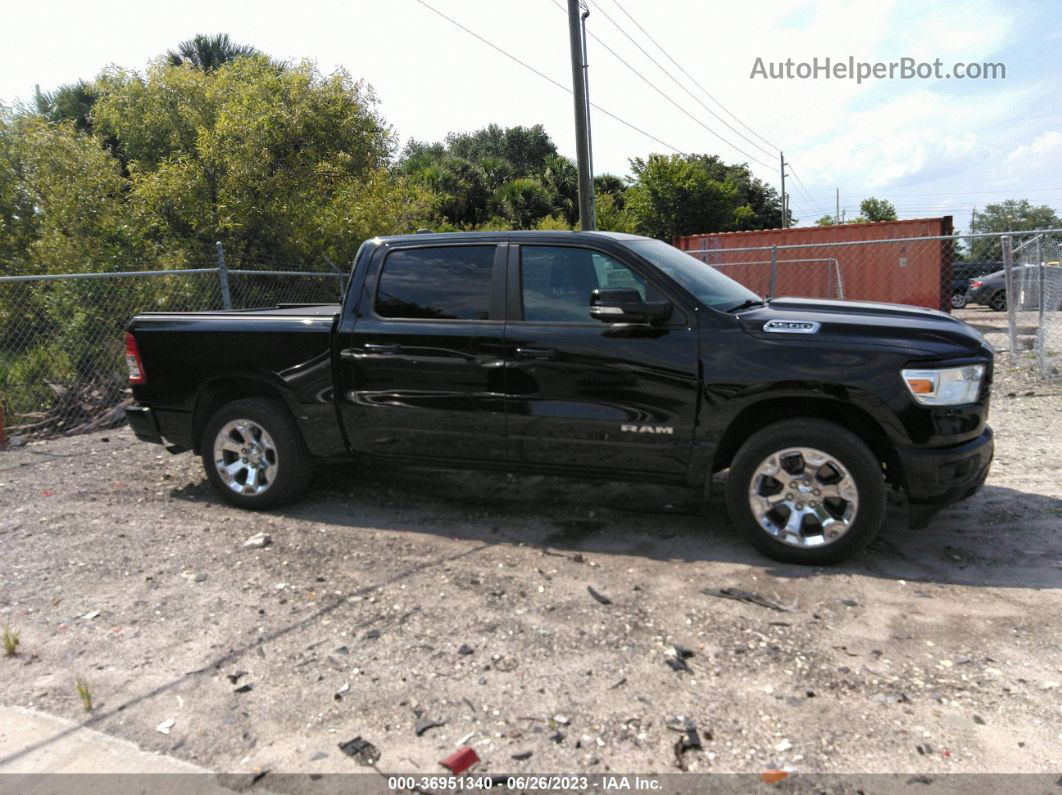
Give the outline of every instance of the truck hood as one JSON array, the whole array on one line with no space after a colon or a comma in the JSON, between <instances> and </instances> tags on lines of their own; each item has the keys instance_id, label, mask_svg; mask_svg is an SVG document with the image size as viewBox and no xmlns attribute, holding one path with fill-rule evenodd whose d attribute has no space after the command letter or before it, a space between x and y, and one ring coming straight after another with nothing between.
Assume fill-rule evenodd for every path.
<instances>
[{"instance_id":1,"label":"truck hood","mask_svg":"<svg viewBox=\"0 0 1062 795\"><path fill-rule=\"evenodd\" d=\"M738 319L744 331L765 341L887 348L929 358L955 358L991 356L992 349L976 329L940 311L905 305L883 303L790 298L780 298L758 307L739 313Z\"/></svg>"}]
</instances>

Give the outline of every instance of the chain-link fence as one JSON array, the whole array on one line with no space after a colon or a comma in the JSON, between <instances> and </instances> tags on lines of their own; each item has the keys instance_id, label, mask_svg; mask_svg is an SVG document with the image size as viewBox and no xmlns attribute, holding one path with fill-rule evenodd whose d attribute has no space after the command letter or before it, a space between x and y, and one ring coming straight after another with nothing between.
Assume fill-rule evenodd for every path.
<instances>
[{"instance_id":1,"label":"chain-link fence","mask_svg":"<svg viewBox=\"0 0 1062 795\"><path fill-rule=\"evenodd\" d=\"M1004 242L1005 280L1010 339L1011 348L1022 356L1032 353L1042 376L1052 378L1062 377L1062 233L1047 231L1010 234Z\"/></svg>"},{"instance_id":2,"label":"chain-link fence","mask_svg":"<svg viewBox=\"0 0 1062 795\"><path fill-rule=\"evenodd\" d=\"M1024 232L845 240L753 246L741 244L749 238L744 233L701 236L679 240L688 253L731 277L761 295L901 303L948 311L969 310L1006 313L1011 353L1018 364L1033 356L1042 377L1062 377L1062 266L1059 261L1062 230L1035 230ZM777 230L780 239L792 240L794 233L811 230ZM977 315L964 311L963 318L969 320ZM865 224L859 231L862 235L870 234ZM755 233L760 241L770 233Z\"/></svg>"},{"instance_id":3,"label":"chain-link fence","mask_svg":"<svg viewBox=\"0 0 1062 795\"><path fill-rule=\"evenodd\" d=\"M75 433L113 426L124 420L123 409L128 400L123 328L134 315L148 311L186 311L251 308L290 303L338 303L345 287L346 274L276 270L229 270L223 267L112 273L0 277L0 443L6 436L14 441Z\"/></svg>"}]
</instances>

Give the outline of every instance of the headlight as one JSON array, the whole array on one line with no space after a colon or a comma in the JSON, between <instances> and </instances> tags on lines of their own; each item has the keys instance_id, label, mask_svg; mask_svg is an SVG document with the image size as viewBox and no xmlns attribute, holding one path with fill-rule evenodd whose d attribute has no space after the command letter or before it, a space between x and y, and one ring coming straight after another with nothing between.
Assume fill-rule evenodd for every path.
<instances>
[{"instance_id":1,"label":"headlight","mask_svg":"<svg viewBox=\"0 0 1062 795\"><path fill-rule=\"evenodd\" d=\"M944 369L905 369L901 371L905 384L915 399L923 405L946 406L972 403L977 400L984 373L984 365L969 365Z\"/></svg>"}]
</instances>

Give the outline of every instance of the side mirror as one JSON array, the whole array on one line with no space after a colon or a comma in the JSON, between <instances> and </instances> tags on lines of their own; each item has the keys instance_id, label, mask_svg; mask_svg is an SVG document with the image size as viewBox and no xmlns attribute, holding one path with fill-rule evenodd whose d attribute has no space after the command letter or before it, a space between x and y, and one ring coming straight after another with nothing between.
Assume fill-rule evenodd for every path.
<instances>
[{"instance_id":1,"label":"side mirror","mask_svg":"<svg viewBox=\"0 0 1062 795\"><path fill-rule=\"evenodd\" d=\"M649 323L666 320L672 313L672 304L667 301L645 302L637 290L629 288L594 289L591 294L589 311L591 316L603 322L614 323Z\"/></svg>"}]
</instances>

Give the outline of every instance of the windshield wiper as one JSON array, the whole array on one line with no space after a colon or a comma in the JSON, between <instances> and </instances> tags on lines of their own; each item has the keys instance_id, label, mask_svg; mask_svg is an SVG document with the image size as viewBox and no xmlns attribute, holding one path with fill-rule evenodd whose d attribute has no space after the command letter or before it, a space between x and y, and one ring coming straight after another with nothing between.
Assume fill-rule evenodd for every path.
<instances>
[{"instance_id":1,"label":"windshield wiper","mask_svg":"<svg viewBox=\"0 0 1062 795\"><path fill-rule=\"evenodd\" d=\"M748 299L740 304L725 310L728 313L734 313L750 307L766 305L766 301L759 299Z\"/></svg>"}]
</instances>

